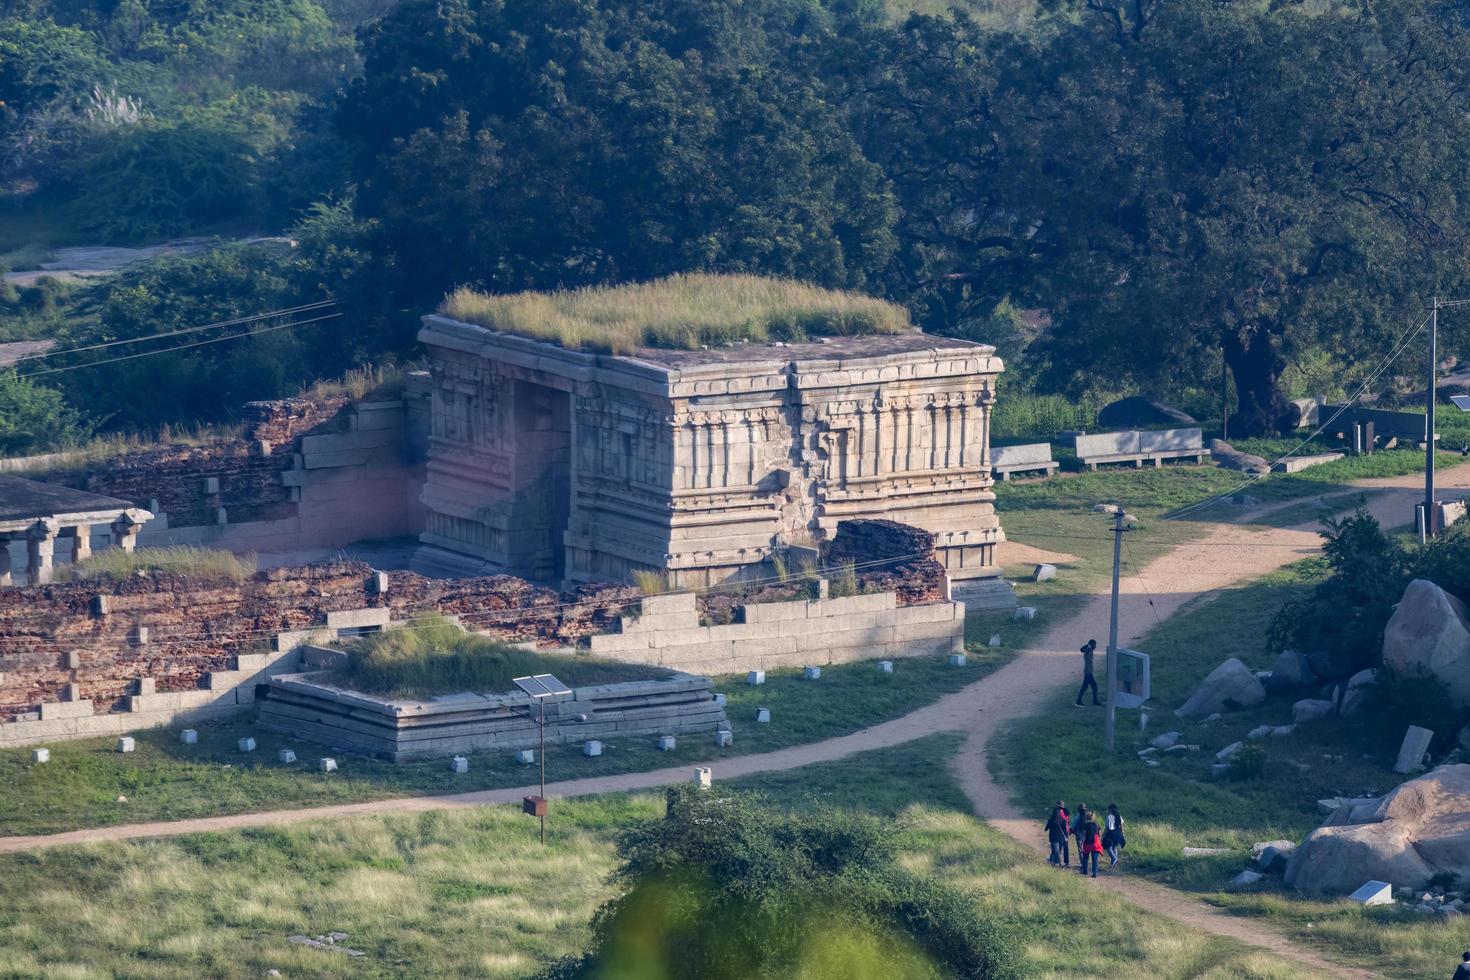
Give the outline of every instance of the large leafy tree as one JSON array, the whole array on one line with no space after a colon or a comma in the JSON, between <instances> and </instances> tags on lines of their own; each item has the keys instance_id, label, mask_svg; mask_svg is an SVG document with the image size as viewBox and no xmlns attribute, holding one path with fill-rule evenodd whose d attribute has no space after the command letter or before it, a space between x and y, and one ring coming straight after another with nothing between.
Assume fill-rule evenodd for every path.
<instances>
[{"instance_id":1,"label":"large leafy tree","mask_svg":"<svg viewBox=\"0 0 1470 980\"><path fill-rule=\"evenodd\" d=\"M362 213L379 224L378 247L393 261L403 301L422 303L459 282L495 289L545 288L701 269L778 273L835 285L866 285L890 260L895 209L880 170L865 158L811 72L803 50L828 34L828 15L817 5L791 0L665 0L636 4L599 0L416 0L401 5L364 35L365 72L341 108L341 130L354 149Z\"/></svg>"},{"instance_id":2,"label":"large leafy tree","mask_svg":"<svg viewBox=\"0 0 1470 980\"><path fill-rule=\"evenodd\" d=\"M1348 361L1376 361L1434 292L1460 284L1466 260L1466 207L1459 170L1470 149L1464 20L1452 6L1432 0L1322 6L1093 1L1067 11L1076 20L1044 38L989 36L968 20L912 19L899 34L864 114L865 139L900 190L906 280L922 302L949 313L1009 296L1051 310L1056 322L1048 353L1054 380L1079 385L1099 376L1145 384L1182 377L1195 379L1223 354L1240 397L1232 432L1277 432L1295 421L1278 383L1288 358L1299 343L1325 343Z\"/></svg>"}]
</instances>

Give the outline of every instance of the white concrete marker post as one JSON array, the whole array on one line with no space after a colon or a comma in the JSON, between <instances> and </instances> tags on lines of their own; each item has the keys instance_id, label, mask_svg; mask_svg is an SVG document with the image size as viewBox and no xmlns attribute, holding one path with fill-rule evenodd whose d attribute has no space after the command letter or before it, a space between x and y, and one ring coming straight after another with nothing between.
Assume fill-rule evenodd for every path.
<instances>
[{"instance_id":1,"label":"white concrete marker post","mask_svg":"<svg viewBox=\"0 0 1470 980\"><path fill-rule=\"evenodd\" d=\"M603 743L599 740L588 740L583 743L582 749L584 756L591 757L597 757L602 755L603 749Z\"/></svg>"},{"instance_id":2,"label":"white concrete marker post","mask_svg":"<svg viewBox=\"0 0 1470 980\"><path fill-rule=\"evenodd\" d=\"M116 744L116 751L119 753L131 753L135 751L136 746L134 737L120 737Z\"/></svg>"},{"instance_id":3,"label":"white concrete marker post","mask_svg":"<svg viewBox=\"0 0 1470 980\"><path fill-rule=\"evenodd\" d=\"M297 760L296 754L292 749L286 748L278 751L278 759L281 764L294 764Z\"/></svg>"},{"instance_id":4,"label":"white concrete marker post","mask_svg":"<svg viewBox=\"0 0 1470 980\"><path fill-rule=\"evenodd\" d=\"M50 753L48 748L38 748L33 750L32 755L32 759L33 763L40 764L48 762L50 758Z\"/></svg>"},{"instance_id":5,"label":"white concrete marker post","mask_svg":"<svg viewBox=\"0 0 1470 980\"><path fill-rule=\"evenodd\" d=\"M180 732L180 742L183 744L197 744L198 740L198 734L196 730L190 729L185 729Z\"/></svg>"},{"instance_id":6,"label":"white concrete marker post","mask_svg":"<svg viewBox=\"0 0 1470 980\"><path fill-rule=\"evenodd\" d=\"M324 773L330 773L338 770L337 761L333 758L327 757L319 759L319 770Z\"/></svg>"},{"instance_id":7,"label":"white concrete marker post","mask_svg":"<svg viewBox=\"0 0 1470 980\"><path fill-rule=\"evenodd\" d=\"M449 768L451 772L455 774L467 774L469 770L469 761L467 757L461 756L456 756L452 758Z\"/></svg>"},{"instance_id":8,"label":"white concrete marker post","mask_svg":"<svg viewBox=\"0 0 1470 980\"><path fill-rule=\"evenodd\" d=\"M712 784L712 771L710 767L697 767L695 770L695 783L702 788L710 788Z\"/></svg>"},{"instance_id":9,"label":"white concrete marker post","mask_svg":"<svg viewBox=\"0 0 1470 980\"><path fill-rule=\"evenodd\" d=\"M254 752L257 746L256 740L252 737L245 737L238 740L238 751L243 752Z\"/></svg>"}]
</instances>

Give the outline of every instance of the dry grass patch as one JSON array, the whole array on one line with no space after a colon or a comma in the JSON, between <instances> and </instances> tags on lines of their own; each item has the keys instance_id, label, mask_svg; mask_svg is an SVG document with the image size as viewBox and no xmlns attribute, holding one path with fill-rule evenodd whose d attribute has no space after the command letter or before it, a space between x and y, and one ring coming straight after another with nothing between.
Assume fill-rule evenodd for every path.
<instances>
[{"instance_id":1,"label":"dry grass patch","mask_svg":"<svg viewBox=\"0 0 1470 980\"><path fill-rule=\"evenodd\" d=\"M645 283L564 291L487 295L463 287L447 296L439 311L452 318L498 331L556 343L566 348L625 354L642 347L697 349L702 346L743 341L798 341L815 336L894 334L915 331L907 312L896 304L850 292L831 290L791 280L744 275L681 274Z\"/></svg>"},{"instance_id":2,"label":"dry grass patch","mask_svg":"<svg viewBox=\"0 0 1470 980\"><path fill-rule=\"evenodd\" d=\"M83 580L101 578L123 579L137 574L160 573L203 579L224 579L239 583L255 574L257 567L254 555L238 556L228 551L187 546L144 548L130 553L114 547L97 553L81 562L57 567L58 580Z\"/></svg>"}]
</instances>

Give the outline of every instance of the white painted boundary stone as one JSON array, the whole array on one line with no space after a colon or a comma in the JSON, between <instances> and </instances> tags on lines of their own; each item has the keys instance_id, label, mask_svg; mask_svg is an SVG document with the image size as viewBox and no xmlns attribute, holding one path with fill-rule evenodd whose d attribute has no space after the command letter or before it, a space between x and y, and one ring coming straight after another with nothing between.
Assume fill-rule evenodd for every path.
<instances>
[{"instance_id":1,"label":"white painted boundary stone","mask_svg":"<svg viewBox=\"0 0 1470 980\"><path fill-rule=\"evenodd\" d=\"M1020 621L1034 621L1037 615L1037 611L1036 607L1026 606L1022 606L1016 608L1013 612L1013 619Z\"/></svg>"},{"instance_id":2,"label":"white painted boundary stone","mask_svg":"<svg viewBox=\"0 0 1470 980\"><path fill-rule=\"evenodd\" d=\"M118 739L116 746L116 751L120 753L130 753L135 751L136 746L134 737L123 737Z\"/></svg>"},{"instance_id":3,"label":"white painted boundary stone","mask_svg":"<svg viewBox=\"0 0 1470 980\"><path fill-rule=\"evenodd\" d=\"M822 672L820 667L814 666L806 666L803 671L803 678L806 680L816 680L820 679Z\"/></svg>"},{"instance_id":4,"label":"white painted boundary stone","mask_svg":"<svg viewBox=\"0 0 1470 980\"><path fill-rule=\"evenodd\" d=\"M1057 570L1056 566L1048 563L1041 563L1036 565L1033 571L1033 581L1038 582L1050 581L1056 578Z\"/></svg>"},{"instance_id":5,"label":"white painted boundary stone","mask_svg":"<svg viewBox=\"0 0 1470 980\"><path fill-rule=\"evenodd\" d=\"M733 732L726 730L722 730L715 733L715 743L717 747L729 747L733 745Z\"/></svg>"},{"instance_id":6,"label":"white painted boundary stone","mask_svg":"<svg viewBox=\"0 0 1470 980\"><path fill-rule=\"evenodd\" d=\"M319 770L324 773L336 772L338 768L335 758L325 757L319 760Z\"/></svg>"},{"instance_id":7,"label":"white painted boundary stone","mask_svg":"<svg viewBox=\"0 0 1470 980\"><path fill-rule=\"evenodd\" d=\"M755 719L757 723L764 724L770 723L771 717L770 709L762 707L757 709L756 715Z\"/></svg>"},{"instance_id":8,"label":"white painted boundary stone","mask_svg":"<svg viewBox=\"0 0 1470 980\"><path fill-rule=\"evenodd\" d=\"M583 743L582 750L584 756L591 757L597 757L602 755L603 749L602 741L593 739Z\"/></svg>"},{"instance_id":9,"label":"white painted boundary stone","mask_svg":"<svg viewBox=\"0 0 1470 980\"><path fill-rule=\"evenodd\" d=\"M1350 900L1366 906L1389 905L1395 903L1392 894L1392 885L1383 881L1371 880L1366 882L1349 896Z\"/></svg>"},{"instance_id":10,"label":"white painted boundary stone","mask_svg":"<svg viewBox=\"0 0 1470 980\"><path fill-rule=\"evenodd\" d=\"M451 761L449 768L452 774L466 774L469 770L469 761L467 757L461 756L454 756Z\"/></svg>"},{"instance_id":11,"label":"white painted boundary stone","mask_svg":"<svg viewBox=\"0 0 1470 980\"><path fill-rule=\"evenodd\" d=\"M765 682L765 671L761 670L752 670L747 675L747 684L753 686L763 685Z\"/></svg>"},{"instance_id":12,"label":"white painted boundary stone","mask_svg":"<svg viewBox=\"0 0 1470 980\"><path fill-rule=\"evenodd\" d=\"M990 636L987 646L991 648L999 648L1002 644L1002 640L1000 634L994 634Z\"/></svg>"},{"instance_id":13,"label":"white painted boundary stone","mask_svg":"<svg viewBox=\"0 0 1470 980\"><path fill-rule=\"evenodd\" d=\"M657 747L659 751L671 751L675 750L677 743L676 737L672 735L660 736L657 742Z\"/></svg>"},{"instance_id":14,"label":"white painted boundary stone","mask_svg":"<svg viewBox=\"0 0 1470 980\"><path fill-rule=\"evenodd\" d=\"M717 693L713 695L713 700L716 705L723 707L728 703L727 695L723 693Z\"/></svg>"},{"instance_id":15,"label":"white painted boundary stone","mask_svg":"<svg viewBox=\"0 0 1470 980\"><path fill-rule=\"evenodd\" d=\"M198 740L198 734L196 730L190 729L185 729L180 732L180 742L183 744L197 744Z\"/></svg>"},{"instance_id":16,"label":"white painted boundary stone","mask_svg":"<svg viewBox=\"0 0 1470 980\"><path fill-rule=\"evenodd\" d=\"M709 788L712 784L712 771L710 767L696 767L695 772L695 782L702 788Z\"/></svg>"},{"instance_id":17,"label":"white painted boundary stone","mask_svg":"<svg viewBox=\"0 0 1470 980\"><path fill-rule=\"evenodd\" d=\"M950 666L958 667L962 667L966 666L967 658L965 654L959 653L954 654L950 654L947 659Z\"/></svg>"},{"instance_id":18,"label":"white painted boundary stone","mask_svg":"<svg viewBox=\"0 0 1470 980\"><path fill-rule=\"evenodd\" d=\"M879 673L886 674L890 674L894 673L894 665L893 661L887 660L882 660L877 662L877 669Z\"/></svg>"},{"instance_id":19,"label":"white painted boundary stone","mask_svg":"<svg viewBox=\"0 0 1470 980\"><path fill-rule=\"evenodd\" d=\"M283 764L294 764L297 760L296 753L291 749L288 748L279 750L278 755L278 761Z\"/></svg>"},{"instance_id":20,"label":"white painted boundary stone","mask_svg":"<svg viewBox=\"0 0 1470 980\"><path fill-rule=\"evenodd\" d=\"M48 762L50 758L50 753L48 748L38 748L33 750L32 755L32 759L33 763L40 764Z\"/></svg>"},{"instance_id":21,"label":"white painted boundary stone","mask_svg":"<svg viewBox=\"0 0 1470 980\"><path fill-rule=\"evenodd\" d=\"M247 737L238 740L238 751L243 752L254 752L257 746L256 740L252 737Z\"/></svg>"},{"instance_id":22,"label":"white painted boundary stone","mask_svg":"<svg viewBox=\"0 0 1470 980\"><path fill-rule=\"evenodd\" d=\"M1402 774L1410 774L1420 768L1429 749L1433 736L1433 731L1418 726L1410 725L1407 730L1393 771Z\"/></svg>"},{"instance_id":23,"label":"white painted boundary stone","mask_svg":"<svg viewBox=\"0 0 1470 980\"><path fill-rule=\"evenodd\" d=\"M527 749L516 752L514 758L517 763L524 766L532 765L535 761L535 754L534 750Z\"/></svg>"}]
</instances>

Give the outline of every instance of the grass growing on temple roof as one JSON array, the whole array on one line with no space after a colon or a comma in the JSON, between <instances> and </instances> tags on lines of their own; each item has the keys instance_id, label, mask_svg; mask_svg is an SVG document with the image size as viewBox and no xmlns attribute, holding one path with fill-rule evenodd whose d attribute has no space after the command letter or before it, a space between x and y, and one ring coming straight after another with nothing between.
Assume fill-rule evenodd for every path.
<instances>
[{"instance_id":1,"label":"grass growing on temple roof","mask_svg":"<svg viewBox=\"0 0 1470 980\"><path fill-rule=\"evenodd\" d=\"M200 579L224 579L241 583L257 571L254 555L239 556L229 551L188 546L173 546L162 548L142 548L130 553L114 547L97 553L79 563L57 567L57 579L85 580L106 577L121 579L140 573L165 573Z\"/></svg>"},{"instance_id":2,"label":"grass growing on temple roof","mask_svg":"<svg viewBox=\"0 0 1470 980\"><path fill-rule=\"evenodd\" d=\"M462 287L446 297L439 311L452 318L500 331L556 343L566 348L627 354L641 347L697 349L701 346L742 341L798 341L814 336L894 334L916 330L903 307L858 293L831 290L791 280L745 275L680 274L644 283L563 291L488 295Z\"/></svg>"},{"instance_id":3,"label":"grass growing on temple roof","mask_svg":"<svg viewBox=\"0 0 1470 980\"><path fill-rule=\"evenodd\" d=\"M349 659L329 674L330 683L357 691L406 697L419 697L462 692L514 692L513 678L548 672L571 686L601 684L668 677L669 672L655 667L607 661L586 656L546 654L509 645L469 632L442 618L428 617L412 626L369 635L348 647Z\"/></svg>"}]
</instances>

